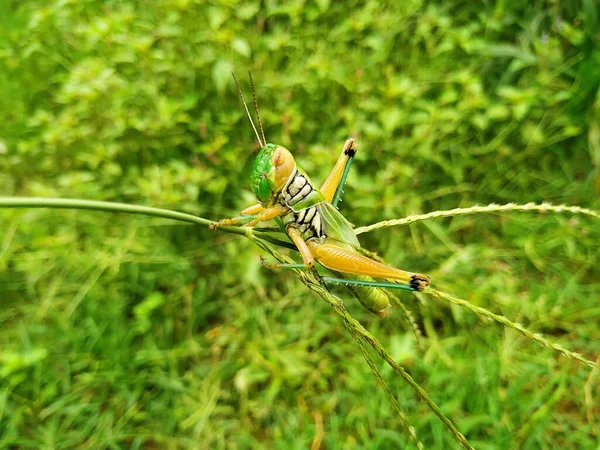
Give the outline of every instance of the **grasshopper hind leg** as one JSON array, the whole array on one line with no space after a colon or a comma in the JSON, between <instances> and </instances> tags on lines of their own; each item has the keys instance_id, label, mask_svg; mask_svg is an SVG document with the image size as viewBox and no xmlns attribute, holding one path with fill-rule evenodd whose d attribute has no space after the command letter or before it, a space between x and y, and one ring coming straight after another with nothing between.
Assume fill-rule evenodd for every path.
<instances>
[{"instance_id":1,"label":"grasshopper hind leg","mask_svg":"<svg viewBox=\"0 0 600 450\"><path fill-rule=\"evenodd\" d=\"M352 162L357 150L356 142L354 138L350 138L345 141L340 157L326 180L321 187L320 190L324 197L335 206L337 206L341 196Z\"/></svg>"},{"instance_id":2,"label":"grasshopper hind leg","mask_svg":"<svg viewBox=\"0 0 600 450\"><path fill-rule=\"evenodd\" d=\"M398 281L408 285L415 290L422 290L430 284L430 279L426 275L404 271L376 261L360 254L350 249L331 244L320 244L312 240L308 245L311 252L317 261L327 268L337 272L353 274Z\"/></svg>"}]
</instances>

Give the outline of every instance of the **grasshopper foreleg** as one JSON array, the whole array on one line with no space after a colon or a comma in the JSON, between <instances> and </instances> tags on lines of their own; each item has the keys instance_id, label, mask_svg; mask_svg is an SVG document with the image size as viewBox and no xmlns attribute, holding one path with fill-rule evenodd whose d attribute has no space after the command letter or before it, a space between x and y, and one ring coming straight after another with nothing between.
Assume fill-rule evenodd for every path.
<instances>
[{"instance_id":1,"label":"grasshopper foreleg","mask_svg":"<svg viewBox=\"0 0 600 450\"><path fill-rule=\"evenodd\" d=\"M265 209L260 203L253 205L241 211L240 214L245 215L255 215L261 212Z\"/></svg>"},{"instance_id":2,"label":"grasshopper foreleg","mask_svg":"<svg viewBox=\"0 0 600 450\"><path fill-rule=\"evenodd\" d=\"M259 212L238 217L226 219L222 219L209 225L209 229L213 230L221 226L242 225L253 226L262 221L266 221L278 216L284 212L283 208L279 205L268 208L263 208L259 204L241 211L241 214L246 214L250 211L258 210ZM261 209L259 210L259 205Z\"/></svg>"}]
</instances>

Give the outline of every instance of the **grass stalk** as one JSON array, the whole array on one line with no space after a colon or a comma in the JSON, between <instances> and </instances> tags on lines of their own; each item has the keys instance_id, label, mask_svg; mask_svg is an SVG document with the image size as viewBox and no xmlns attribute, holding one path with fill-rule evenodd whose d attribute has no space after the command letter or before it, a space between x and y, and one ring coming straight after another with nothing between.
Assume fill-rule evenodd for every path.
<instances>
[{"instance_id":1,"label":"grass stalk","mask_svg":"<svg viewBox=\"0 0 600 450\"><path fill-rule=\"evenodd\" d=\"M139 205L134 205L123 203L63 198L18 197L0 197L0 208L42 208L65 209L88 210L116 213L126 213L173 220L198 225L208 226L214 221L189 214L171 210ZM274 244L295 250L297 248L293 244L275 238L266 232L257 231L253 233L258 237ZM246 236L247 232L247 227L229 226L221 226L218 228L222 231L239 235Z\"/></svg>"},{"instance_id":2,"label":"grass stalk","mask_svg":"<svg viewBox=\"0 0 600 450\"><path fill-rule=\"evenodd\" d=\"M559 344L550 341L541 334L532 332L521 324L511 321L505 317L494 313L484 308L474 305L467 301L450 295L444 292L428 287L422 292L445 302L464 307L472 311L481 316L485 317L510 328L514 329L528 338L539 343L544 346L555 350L567 357L574 359L593 368L600 368L597 363L587 359L580 354L569 350Z\"/></svg>"},{"instance_id":3,"label":"grass stalk","mask_svg":"<svg viewBox=\"0 0 600 450\"><path fill-rule=\"evenodd\" d=\"M521 212L556 213L566 213L586 215L597 219L600 218L600 214L595 211L577 206L555 205L548 203L537 204L533 203L521 204L509 203L504 205L492 204L485 206L474 206L466 208L457 208L449 210L434 211L426 214L412 215L404 218L388 220L355 229L355 234L360 234L373 231L378 229L396 226L404 226L416 222L438 218L485 213L510 212L515 211Z\"/></svg>"}]
</instances>

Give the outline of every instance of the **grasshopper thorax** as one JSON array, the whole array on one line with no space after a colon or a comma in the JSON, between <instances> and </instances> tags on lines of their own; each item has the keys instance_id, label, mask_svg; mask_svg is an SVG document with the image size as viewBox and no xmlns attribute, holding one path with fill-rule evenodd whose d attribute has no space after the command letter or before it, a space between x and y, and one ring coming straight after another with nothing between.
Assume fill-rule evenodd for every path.
<instances>
[{"instance_id":1,"label":"grasshopper thorax","mask_svg":"<svg viewBox=\"0 0 600 450\"><path fill-rule=\"evenodd\" d=\"M264 205L272 204L284 187L294 172L295 166L295 162L293 156L288 150L281 146L273 144L266 144L260 151L254 162L251 178L251 183L252 189L257 199Z\"/></svg>"}]
</instances>

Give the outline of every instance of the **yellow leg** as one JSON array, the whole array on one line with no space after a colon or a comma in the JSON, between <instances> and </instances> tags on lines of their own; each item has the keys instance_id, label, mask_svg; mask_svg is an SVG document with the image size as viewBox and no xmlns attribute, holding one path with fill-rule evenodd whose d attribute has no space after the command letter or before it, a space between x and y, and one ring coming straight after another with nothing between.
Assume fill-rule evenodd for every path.
<instances>
[{"instance_id":1,"label":"yellow leg","mask_svg":"<svg viewBox=\"0 0 600 450\"><path fill-rule=\"evenodd\" d=\"M315 259L305 240L303 239L302 234L299 230L293 227L288 226L286 231L298 249L304 262L305 266L309 268L314 266Z\"/></svg>"},{"instance_id":2,"label":"yellow leg","mask_svg":"<svg viewBox=\"0 0 600 450\"><path fill-rule=\"evenodd\" d=\"M262 221L266 221L272 219L281 215L285 211L283 207L279 204L277 205L263 210L256 215L254 219L247 223L248 226L253 226Z\"/></svg>"},{"instance_id":3,"label":"yellow leg","mask_svg":"<svg viewBox=\"0 0 600 450\"><path fill-rule=\"evenodd\" d=\"M254 226L259 222L269 220L280 215L286 210L279 204L274 207L263 209L256 214L234 218L218 220L218 222L214 222L209 225L209 229L213 230L221 226L226 226L240 224L245 224L249 226ZM243 211L247 211L249 208Z\"/></svg>"},{"instance_id":4,"label":"yellow leg","mask_svg":"<svg viewBox=\"0 0 600 450\"><path fill-rule=\"evenodd\" d=\"M264 207L259 203L240 211L242 212L239 214L246 215L254 215L259 213L263 211Z\"/></svg>"},{"instance_id":5,"label":"yellow leg","mask_svg":"<svg viewBox=\"0 0 600 450\"><path fill-rule=\"evenodd\" d=\"M308 247L314 257L319 263L328 268L338 272L354 274L401 281L409 284L414 288L420 290L429 285L430 281L429 277L422 274L407 272L378 262L349 249L335 245L327 244L319 244L314 241L308 242Z\"/></svg>"},{"instance_id":6,"label":"yellow leg","mask_svg":"<svg viewBox=\"0 0 600 450\"><path fill-rule=\"evenodd\" d=\"M356 141L352 138L348 138L344 144L342 152L329 176L320 188L321 193L324 195L328 202L332 201L340 181L346 165L348 163L349 157L355 154L357 150Z\"/></svg>"}]
</instances>

